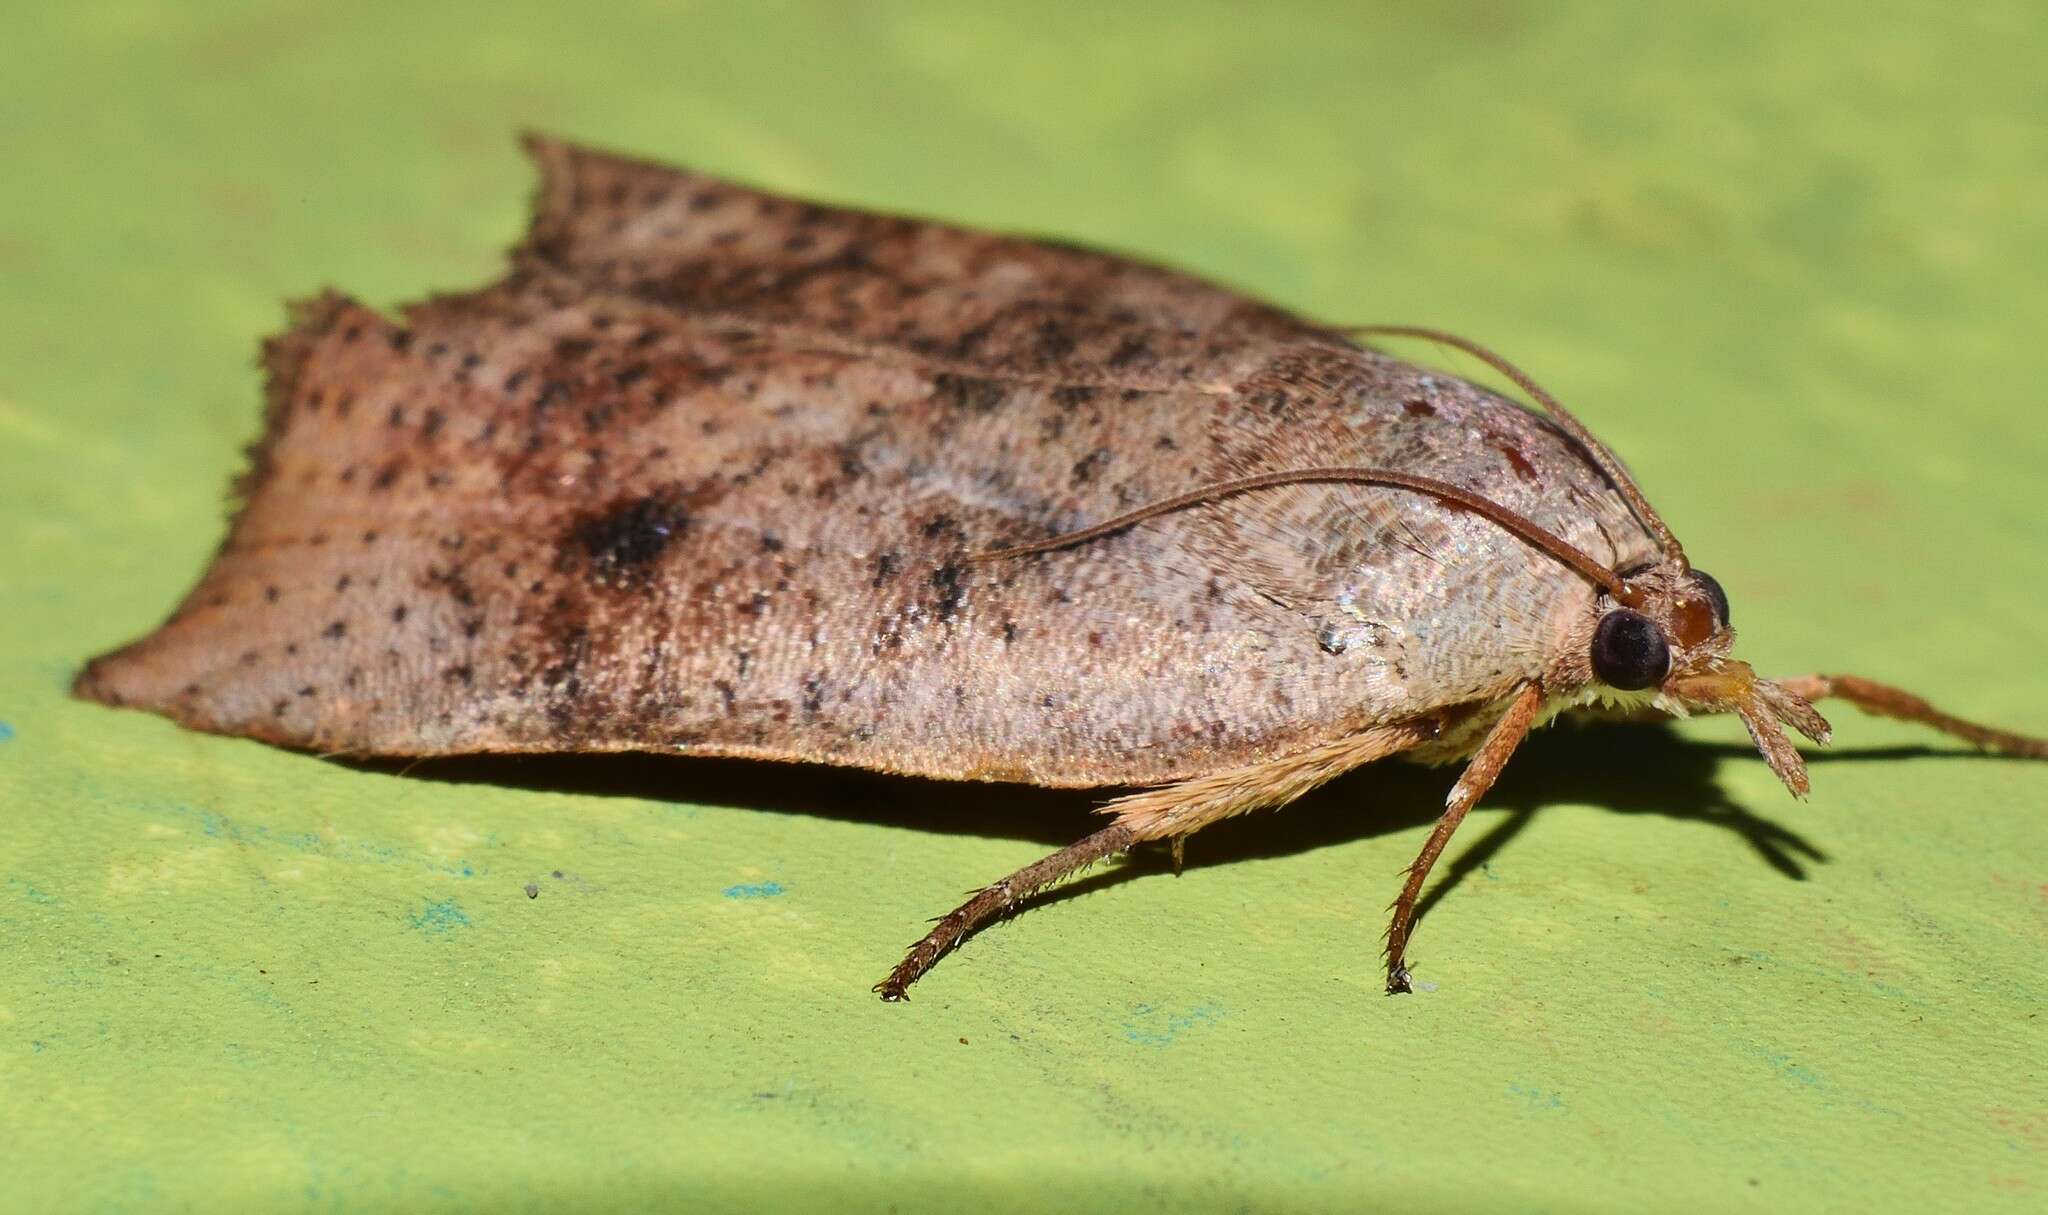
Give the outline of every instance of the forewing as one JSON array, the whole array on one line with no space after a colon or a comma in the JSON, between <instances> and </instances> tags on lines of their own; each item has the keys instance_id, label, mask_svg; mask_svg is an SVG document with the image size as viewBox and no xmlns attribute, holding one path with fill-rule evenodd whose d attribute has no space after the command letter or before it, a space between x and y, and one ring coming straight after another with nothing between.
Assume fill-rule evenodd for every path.
<instances>
[{"instance_id":1,"label":"forewing","mask_svg":"<svg viewBox=\"0 0 2048 1215\"><path fill-rule=\"evenodd\" d=\"M1104 516L1182 485L1226 403L1218 392L1118 389L965 375L913 359L817 348L786 332L590 292L569 279L529 270L489 290L411 308L404 327L334 297L302 309L298 328L272 345L269 426L246 483L247 503L203 581L159 632L90 666L79 688L103 699L159 709L197 727L333 751L409 755L480 751L664 749L838 762L909 772L1089 785L1165 779L1324 739L1358 717L1343 687L1298 679L1299 623L1190 549L1181 523L1030 563L970 563L968 554Z\"/></svg>"}]
</instances>

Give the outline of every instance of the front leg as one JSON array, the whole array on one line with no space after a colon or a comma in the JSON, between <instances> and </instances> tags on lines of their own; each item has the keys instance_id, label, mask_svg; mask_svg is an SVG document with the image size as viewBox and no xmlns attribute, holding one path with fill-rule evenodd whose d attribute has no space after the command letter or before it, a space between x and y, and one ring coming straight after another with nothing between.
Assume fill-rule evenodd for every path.
<instances>
[{"instance_id":1,"label":"front leg","mask_svg":"<svg viewBox=\"0 0 2048 1215\"><path fill-rule=\"evenodd\" d=\"M1775 681L1780 687L1809 702L1832 697L1844 699L1870 714L1923 724L1986 750L2022 758L2048 759L2048 741L1970 722L1937 710L1925 700L1906 691L1857 676L1813 674Z\"/></svg>"}]
</instances>

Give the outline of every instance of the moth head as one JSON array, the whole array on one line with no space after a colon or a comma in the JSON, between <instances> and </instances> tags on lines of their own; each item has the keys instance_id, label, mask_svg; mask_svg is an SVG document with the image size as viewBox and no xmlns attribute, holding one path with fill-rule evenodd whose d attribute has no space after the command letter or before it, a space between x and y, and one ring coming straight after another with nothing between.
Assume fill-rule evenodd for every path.
<instances>
[{"instance_id":1,"label":"moth head","mask_svg":"<svg viewBox=\"0 0 2048 1215\"><path fill-rule=\"evenodd\" d=\"M1635 692L1662 687L1669 679L1706 669L1725 656L1733 641L1727 598L1717 581L1703 572L1686 568L1675 560L1638 566L1618 574L1625 587L1620 593L1604 591L1598 596L1586 657L1593 678L1618 691Z\"/></svg>"},{"instance_id":2,"label":"moth head","mask_svg":"<svg viewBox=\"0 0 2048 1215\"><path fill-rule=\"evenodd\" d=\"M1829 740L1830 726L1808 702L1729 656L1735 638L1726 593L1712 576L1690 567L1681 555L1619 572L1620 588L1599 593L1584 638L1584 669L1593 682L1681 717L1696 712L1738 714L1766 761L1795 795L1804 797L1809 786L1803 761L1783 731L1787 725L1822 746Z\"/></svg>"}]
</instances>

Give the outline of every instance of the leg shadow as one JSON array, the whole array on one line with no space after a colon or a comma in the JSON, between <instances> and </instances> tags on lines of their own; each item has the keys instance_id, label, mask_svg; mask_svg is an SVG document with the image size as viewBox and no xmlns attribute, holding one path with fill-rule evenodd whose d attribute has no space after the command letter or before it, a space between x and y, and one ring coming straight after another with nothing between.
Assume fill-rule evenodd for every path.
<instances>
[{"instance_id":1,"label":"leg shadow","mask_svg":"<svg viewBox=\"0 0 2048 1215\"><path fill-rule=\"evenodd\" d=\"M926 780L820 766L641 754L482 756L412 761L332 759L348 767L458 784L483 784L567 795L713 804L930 831L1036 841L1051 849L1066 845L1103 825L1094 809L1122 790L1052 790L1026 786ZM1455 849L1418 906L1416 923L1469 876L1509 846L1545 804L1569 803L1710 823L1740 835L1765 863L1792 880L1805 880L1805 863L1825 863L1825 852L1798 833L1731 800L1713 778L1723 761L1758 762L1749 746L1687 741L1660 724L1560 725L1526 742L1481 806L1511 812L1478 839ZM1436 820L1457 767L1434 769L1388 761L1352 773L1278 811L1262 811L1211 826L1187 843L1189 868L1284 856L1418 828ZM1000 919L1170 868L1166 847L1148 847L1128 861L1072 880L1023 902ZM1871 762L1967 752L1902 746L1809 753L1808 763Z\"/></svg>"}]
</instances>

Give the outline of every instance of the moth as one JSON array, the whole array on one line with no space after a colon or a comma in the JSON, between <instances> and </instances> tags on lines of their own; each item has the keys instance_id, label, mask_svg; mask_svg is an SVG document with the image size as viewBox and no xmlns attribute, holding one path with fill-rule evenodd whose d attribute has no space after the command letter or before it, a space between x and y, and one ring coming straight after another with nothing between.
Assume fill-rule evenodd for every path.
<instances>
[{"instance_id":1,"label":"moth","mask_svg":"<svg viewBox=\"0 0 2048 1215\"><path fill-rule=\"evenodd\" d=\"M2048 759L2048 742L1955 719L1902 690L1850 675L1765 679L1734 657L1730 608L1609 450L1525 374L1479 345L1429 330L1322 326L1192 277L1098 252L792 200L649 163L532 136L542 181L532 226L499 282L381 314L334 293L295 305L290 329L264 346L268 408L229 533L198 584L159 630L86 666L78 695L162 713L189 727L326 753L407 757L489 752L646 751L814 762L957 780L1121 788L1098 831L980 890L920 939L875 990L893 1001L974 928L1086 865L1146 841L1180 842L1216 820L1286 803L1343 772L1386 757L1465 765L1393 904L1384 946L1387 990L1406 992L1413 910L1434 861L1531 729L1565 713L1657 719L1732 712L1794 795L1809 782L1786 728L1824 745L1830 728L1812 703L1830 696L2010 755ZM1491 363L1544 411L1360 344L1390 334L1435 339Z\"/></svg>"}]
</instances>

